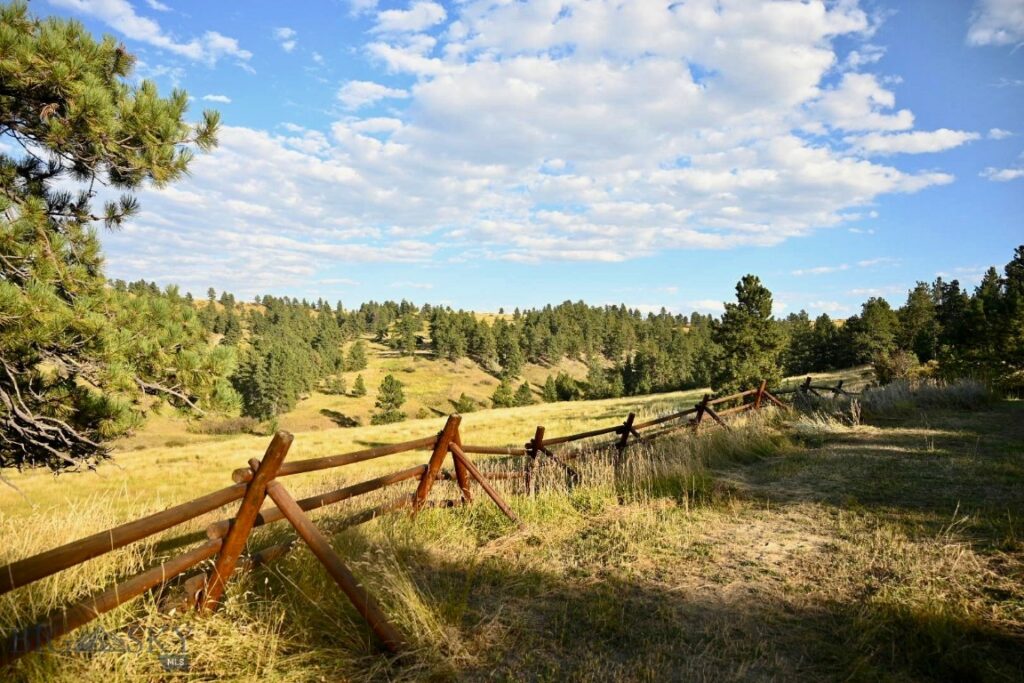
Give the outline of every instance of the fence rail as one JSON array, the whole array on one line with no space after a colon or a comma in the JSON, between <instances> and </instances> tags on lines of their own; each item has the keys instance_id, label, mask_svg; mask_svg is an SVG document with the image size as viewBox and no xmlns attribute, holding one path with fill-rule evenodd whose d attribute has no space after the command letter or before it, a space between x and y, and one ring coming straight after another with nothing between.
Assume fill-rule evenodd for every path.
<instances>
[{"instance_id":1,"label":"fence rail","mask_svg":"<svg viewBox=\"0 0 1024 683\"><path fill-rule=\"evenodd\" d=\"M161 586L205 561L216 557L213 567L183 580L184 597L172 606L208 611L217 609L231 575L260 566L287 554L301 537L388 650L401 651L406 640L387 620L376 601L362 586L305 513L415 479L416 490L344 518L332 529L359 525L396 510L411 509L413 515L425 507L448 507L471 504L473 481L509 519L519 524L518 517L489 480L522 477L527 495L536 493L538 468L544 460L565 470L571 486L581 479L570 463L589 452L612 449L617 477L627 449L686 429L697 430L710 422L729 429L724 418L772 405L786 407L762 382L757 388L714 399L708 394L690 408L639 422L629 413L622 424L550 438L541 425L522 447L462 444L459 414L449 416L442 431L424 438L325 457L285 462L293 437L285 431L275 434L262 459L249 459L248 466L232 471L233 485L65 545L0 567L0 594L4 594L209 513L241 499L236 515L208 524L204 543L72 606L47 615L33 627L8 636L0 646L0 665L6 665L151 589ZM431 451L428 462L295 501L280 478L345 466L391 455L422 450ZM287 520L296 535L243 557L242 552L254 528ZM523 459L522 474L482 471L470 458L471 453ZM456 481L460 496L457 500L430 500L430 493L437 480ZM835 387L813 387L809 379L796 390L774 393L815 392L819 389L846 393L841 382ZM588 450L572 446L611 434L614 439L588 443ZM715 408L733 402L738 404L719 411ZM450 455L452 470L442 469ZM263 509L267 497L276 505Z\"/></svg>"}]
</instances>

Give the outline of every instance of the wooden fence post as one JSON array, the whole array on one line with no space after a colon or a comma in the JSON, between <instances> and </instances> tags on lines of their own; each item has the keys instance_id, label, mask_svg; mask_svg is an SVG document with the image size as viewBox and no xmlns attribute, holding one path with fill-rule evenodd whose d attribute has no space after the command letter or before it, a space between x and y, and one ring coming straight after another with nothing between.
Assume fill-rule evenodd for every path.
<instances>
[{"instance_id":1,"label":"wooden fence post","mask_svg":"<svg viewBox=\"0 0 1024 683\"><path fill-rule=\"evenodd\" d=\"M379 605L359 583L332 548L327 540L301 509L293 498L279 482L271 481L267 487L267 491L277 506L321 562L338 585L388 649L396 653L404 644L404 640L400 633L389 623Z\"/></svg>"},{"instance_id":2,"label":"wooden fence post","mask_svg":"<svg viewBox=\"0 0 1024 683\"><path fill-rule=\"evenodd\" d=\"M413 512L418 512L422 507L442 466L444 460L449 450L449 446L458 431L461 420L459 413L449 416L443 429L438 435L428 466L419 483L413 499Z\"/></svg>"},{"instance_id":3,"label":"wooden fence post","mask_svg":"<svg viewBox=\"0 0 1024 683\"><path fill-rule=\"evenodd\" d=\"M624 501L622 486L622 480L625 461L625 450L628 444L629 437L633 431L633 423L635 419L635 414L631 411L622 425L622 434L619 440L616 444L616 454L614 466L614 476L616 487L618 494L618 500L621 505Z\"/></svg>"},{"instance_id":4,"label":"wooden fence post","mask_svg":"<svg viewBox=\"0 0 1024 683\"><path fill-rule=\"evenodd\" d=\"M708 404L710 400L710 393L704 395L702 399L699 403L695 404L696 414L694 425L695 430L698 428L702 420Z\"/></svg>"},{"instance_id":5,"label":"wooden fence post","mask_svg":"<svg viewBox=\"0 0 1024 683\"><path fill-rule=\"evenodd\" d=\"M215 609L219 604L224 592L226 583L233 572L253 526L254 521L265 498L267 485L275 476L289 449L294 437L286 431L278 431L273 438L258 468L249 483L241 504L221 547L202 601L202 610Z\"/></svg>"},{"instance_id":6,"label":"wooden fence post","mask_svg":"<svg viewBox=\"0 0 1024 683\"><path fill-rule=\"evenodd\" d=\"M472 501L472 496L470 488L470 478L468 470L462 462L457 459L453 459L457 483L462 495L463 505L469 505ZM462 446L460 431L457 427L452 438L452 443Z\"/></svg>"},{"instance_id":7,"label":"wooden fence post","mask_svg":"<svg viewBox=\"0 0 1024 683\"><path fill-rule=\"evenodd\" d=\"M525 479L526 495L533 496L536 491L536 474L538 463L538 458L544 447L543 442L545 430L544 426L537 426L533 440L526 444L527 455L528 457L525 463Z\"/></svg>"},{"instance_id":8,"label":"wooden fence post","mask_svg":"<svg viewBox=\"0 0 1024 683\"><path fill-rule=\"evenodd\" d=\"M837 384L832 390L834 397L838 397L842 393L844 393L842 388L844 380L840 379Z\"/></svg>"},{"instance_id":9,"label":"wooden fence post","mask_svg":"<svg viewBox=\"0 0 1024 683\"><path fill-rule=\"evenodd\" d=\"M804 384L800 386L800 391L805 394L809 393L811 388L811 383L812 379L809 375L804 383Z\"/></svg>"},{"instance_id":10,"label":"wooden fence post","mask_svg":"<svg viewBox=\"0 0 1024 683\"><path fill-rule=\"evenodd\" d=\"M763 400L767 385L767 380L762 380L757 391L754 404L754 410L760 409Z\"/></svg>"}]
</instances>

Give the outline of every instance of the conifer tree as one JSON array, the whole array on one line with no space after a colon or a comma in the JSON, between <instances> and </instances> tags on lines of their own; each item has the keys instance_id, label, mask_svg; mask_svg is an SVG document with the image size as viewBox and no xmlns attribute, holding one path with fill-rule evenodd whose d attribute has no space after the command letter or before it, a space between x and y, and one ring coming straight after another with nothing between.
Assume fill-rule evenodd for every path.
<instances>
[{"instance_id":1,"label":"conifer tree","mask_svg":"<svg viewBox=\"0 0 1024 683\"><path fill-rule=\"evenodd\" d=\"M511 407L515 405L515 396L511 384L508 379L502 379L492 395L492 403L493 407L498 408Z\"/></svg>"},{"instance_id":2,"label":"conifer tree","mask_svg":"<svg viewBox=\"0 0 1024 683\"><path fill-rule=\"evenodd\" d=\"M513 404L516 406L526 406L534 404L534 399L533 394L528 382L524 381L517 389L513 398Z\"/></svg>"},{"instance_id":3,"label":"conifer tree","mask_svg":"<svg viewBox=\"0 0 1024 683\"><path fill-rule=\"evenodd\" d=\"M377 425L394 423L404 421L407 415L399 409L405 403L405 399L402 382L398 380L391 374L387 374L380 385L375 403L376 410L371 417L371 424Z\"/></svg>"},{"instance_id":4,"label":"conifer tree","mask_svg":"<svg viewBox=\"0 0 1024 683\"><path fill-rule=\"evenodd\" d=\"M355 342L349 350L345 363L345 369L348 371L360 371L366 369L368 363L367 359L366 344L361 338Z\"/></svg>"},{"instance_id":5,"label":"conifer tree","mask_svg":"<svg viewBox=\"0 0 1024 683\"><path fill-rule=\"evenodd\" d=\"M358 374L356 378L353 385L353 396L357 397L361 397L367 395L367 389L362 374Z\"/></svg>"},{"instance_id":6,"label":"conifer tree","mask_svg":"<svg viewBox=\"0 0 1024 683\"><path fill-rule=\"evenodd\" d=\"M737 302L725 302L725 310L720 321L714 328L713 337L721 352L712 377L712 386L718 392L727 392L755 387L762 380L767 380L771 386L781 378L780 358L783 347L783 339L777 324L772 315L772 294L755 275L745 275L736 286Z\"/></svg>"},{"instance_id":7,"label":"conifer tree","mask_svg":"<svg viewBox=\"0 0 1024 683\"><path fill-rule=\"evenodd\" d=\"M549 374L546 379L542 391L542 398L544 402L551 403L558 401L558 397L554 377Z\"/></svg>"},{"instance_id":8,"label":"conifer tree","mask_svg":"<svg viewBox=\"0 0 1024 683\"><path fill-rule=\"evenodd\" d=\"M216 144L217 114L209 111L195 128L185 121L189 97L180 89L163 99L152 81L132 82L133 57L110 36L96 41L79 22L56 18L40 20L31 15L24 1L0 5L0 133L9 144L0 146L0 382L0 467L44 465L56 470L94 462L109 454L102 442L138 424L143 394L158 396L179 408L193 410L227 393L224 377L229 350L212 353L189 307L150 298L135 303L147 312L149 327L122 316L115 327L116 309L104 278L97 224L114 229L139 210L132 191L147 183L161 187L185 175L195 150L208 150ZM124 193L94 213L95 188L102 186Z\"/></svg>"}]
</instances>

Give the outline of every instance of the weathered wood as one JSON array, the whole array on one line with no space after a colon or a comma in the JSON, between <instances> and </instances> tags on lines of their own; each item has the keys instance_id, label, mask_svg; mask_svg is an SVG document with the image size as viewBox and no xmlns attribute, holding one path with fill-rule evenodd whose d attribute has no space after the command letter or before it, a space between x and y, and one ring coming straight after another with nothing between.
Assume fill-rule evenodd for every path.
<instances>
[{"instance_id":1,"label":"weathered wood","mask_svg":"<svg viewBox=\"0 0 1024 683\"><path fill-rule=\"evenodd\" d=\"M762 380L755 396L754 409L760 409L766 389L767 385L767 380Z\"/></svg>"},{"instance_id":2,"label":"weathered wood","mask_svg":"<svg viewBox=\"0 0 1024 683\"><path fill-rule=\"evenodd\" d=\"M490 446L468 445L462 445L461 447L464 453L471 454L503 455L514 456L528 456L527 449L508 446L506 447Z\"/></svg>"},{"instance_id":3,"label":"weathered wood","mask_svg":"<svg viewBox=\"0 0 1024 683\"><path fill-rule=\"evenodd\" d=\"M121 525L28 558L14 562L5 567L0 567L0 595L101 555L199 516L242 498L246 490L245 485L234 485L132 522Z\"/></svg>"},{"instance_id":4,"label":"weathered wood","mask_svg":"<svg viewBox=\"0 0 1024 683\"><path fill-rule=\"evenodd\" d=\"M609 427L555 438L545 440L545 445L549 447L560 444L584 439L611 433L618 433L622 428L621 424Z\"/></svg>"},{"instance_id":5,"label":"weathered wood","mask_svg":"<svg viewBox=\"0 0 1024 683\"><path fill-rule=\"evenodd\" d=\"M471 474L495 503L510 519L518 524L522 523L496 490L490 484L487 480L466 455L461 450L457 444L450 444L450 449L454 458L462 461Z\"/></svg>"},{"instance_id":6,"label":"weathered wood","mask_svg":"<svg viewBox=\"0 0 1024 683\"><path fill-rule=\"evenodd\" d=\"M266 488L268 494L320 561L357 610L364 617L386 648L395 653L405 645L405 639L388 621L379 605L359 583L316 526L311 522L292 497L278 481L270 481Z\"/></svg>"},{"instance_id":7,"label":"weathered wood","mask_svg":"<svg viewBox=\"0 0 1024 683\"><path fill-rule=\"evenodd\" d=\"M695 405L696 418L693 423L695 431L699 426L707 409L710 399L710 394L706 393L698 404Z\"/></svg>"},{"instance_id":8,"label":"weathered wood","mask_svg":"<svg viewBox=\"0 0 1024 683\"><path fill-rule=\"evenodd\" d=\"M472 496L470 488L470 481L468 472L463 464L456 459L452 459L457 482L459 488L462 496L463 503L467 505L471 504L472 500ZM452 442L461 446L461 437L460 432L457 428L452 438Z\"/></svg>"},{"instance_id":9,"label":"weathered wood","mask_svg":"<svg viewBox=\"0 0 1024 683\"><path fill-rule=\"evenodd\" d=\"M432 436L401 443L382 446L349 453L312 459L291 461L282 465L276 476L286 476L343 466L402 452L418 450L432 447L437 438ZM231 474L235 482L244 482L252 479L252 471L248 468L241 468L236 470Z\"/></svg>"},{"instance_id":10,"label":"weathered wood","mask_svg":"<svg viewBox=\"0 0 1024 683\"><path fill-rule=\"evenodd\" d=\"M785 404L777 398L770 392L766 391L765 394L765 398L766 398L778 407L787 410L791 408Z\"/></svg>"},{"instance_id":11,"label":"weathered wood","mask_svg":"<svg viewBox=\"0 0 1024 683\"><path fill-rule=\"evenodd\" d=\"M166 613L179 609L185 611L196 608L205 588L209 573L203 571L189 577L182 582L180 592L175 599L170 599L161 604L160 611ZM236 565L235 574L246 573L280 558L292 549L297 541L297 537L292 537L285 541L262 549L250 555L241 557Z\"/></svg>"},{"instance_id":12,"label":"weathered wood","mask_svg":"<svg viewBox=\"0 0 1024 683\"><path fill-rule=\"evenodd\" d=\"M628 441L633 431L633 423L635 419L635 414L630 412L623 424L619 441L616 444L616 452L614 464L614 479L616 487L619 491L618 496L618 500L620 504L624 502L621 485L621 481L625 464L625 450L628 444Z\"/></svg>"},{"instance_id":13,"label":"weathered wood","mask_svg":"<svg viewBox=\"0 0 1024 683\"><path fill-rule=\"evenodd\" d=\"M535 495L536 483L536 473L538 465L538 454L544 450L544 441L545 427L538 425L536 428L534 437L526 446L528 459L524 464L525 487L526 495L531 496Z\"/></svg>"},{"instance_id":14,"label":"weathered wood","mask_svg":"<svg viewBox=\"0 0 1024 683\"><path fill-rule=\"evenodd\" d=\"M689 409L641 422L635 422L633 426L636 429L642 429L690 415L696 412L696 408L691 408Z\"/></svg>"},{"instance_id":15,"label":"weathered wood","mask_svg":"<svg viewBox=\"0 0 1024 683\"><path fill-rule=\"evenodd\" d=\"M708 401L707 405L711 405L711 406L745 397L756 393L756 389L751 389L740 392Z\"/></svg>"},{"instance_id":16,"label":"weathered wood","mask_svg":"<svg viewBox=\"0 0 1024 683\"><path fill-rule=\"evenodd\" d=\"M219 604L224 592L226 584L232 573L251 531L255 518L259 511L265 497L267 484L275 477L289 449L294 437L286 431L279 431L275 435L258 467L254 469L255 474L249 483L243 500L226 536L214 567L203 598L202 609L207 610L215 609Z\"/></svg>"},{"instance_id":17,"label":"weathered wood","mask_svg":"<svg viewBox=\"0 0 1024 683\"><path fill-rule=\"evenodd\" d=\"M421 478L414 496L413 508L415 512L421 508L430 492L436 477L442 466L444 460L448 453L449 447L458 431L462 416L455 414L449 416L443 429L436 437L434 448L429 461L427 470Z\"/></svg>"},{"instance_id":18,"label":"weathered wood","mask_svg":"<svg viewBox=\"0 0 1024 683\"><path fill-rule=\"evenodd\" d=\"M0 655L0 665L5 665L29 652L37 650L53 640L64 635L150 589L175 577L216 554L223 544L221 540L209 541L190 551L166 561L68 608L54 610L34 627L14 634L4 641Z\"/></svg>"},{"instance_id":19,"label":"weathered wood","mask_svg":"<svg viewBox=\"0 0 1024 683\"><path fill-rule=\"evenodd\" d=\"M721 411L717 411L716 414L720 417L724 417L735 414L754 410L754 403L748 403L737 406Z\"/></svg>"},{"instance_id":20,"label":"weathered wood","mask_svg":"<svg viewBox=\"0 0 1024 683\"><path fill-rule=\"evenodd\" d=\"M709 415L721 426L726 429L730 429L729 425L727 425L723 419L710 407L706 405L705 412Z\"/></svg>"},{"instance_id":21,"label":"weathered wood","mask_svg":"<svg viewBox=\"0 0 1024 683\"><path fill-rule=\"evenodd\" d=\"M339 502L398 483L421 476L426 472L427 465L418 465L401 471L385 475L369 480L305 498L296 502L304 512ZM262 526L284 519L283 513L277 508L268 508L260 511L253 520L253 527ZM221 538L227 534L233 520L222 520L207 527L206 531L208 538Z\"/></svg>"}]
</instances>

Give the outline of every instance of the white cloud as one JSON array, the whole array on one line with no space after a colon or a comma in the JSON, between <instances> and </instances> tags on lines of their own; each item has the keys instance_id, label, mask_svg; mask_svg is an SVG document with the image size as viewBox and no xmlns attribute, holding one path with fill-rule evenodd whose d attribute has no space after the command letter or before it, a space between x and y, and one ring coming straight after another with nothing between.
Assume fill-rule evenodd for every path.
<instances>
[{"instance_id":1,"label":"white cloud","mask_svg":"<svg viewBox=\"0 0 1024 683\"><path fill-rule=\"evenodd\" d=\"M363 50L408 87L393 87L371 79L344 83L336 96L347 112L323 131L284 125L272 132L227 127L218 150L198 158L180 189L202 198L202 205L146 192L141 198L148 215L139 223L154 264L193 276L171 236L159 237L161 215L175 216L177 240L206 245L218 230L238 253L216 250L228 276L261 291L297 270L310 280L337 261L420 261L439 253L444 260L547 262L564 260L614 262L674 250L776 245L823 228L856 225L885 195L914 192L953 181L947 172L903 170L894 162L866 158L832 134L807 135L813 129L859 136L912 129L913 113L899 107L889 79L836 69L842 62L832 43L857 44L869 36L873 24L853 2L758 3L748 0L680 3L525 0L521 2L468 1L449 5L452 16L435 33L375 32ZM112 268L133 234L129 231L103 238L113 246ZM390 99L387 115L366 107Z\"/></svg>"},{"instance_id":2,"label":"white cloud","mask_svg":"<svg viewBox=\"0 0 1024 683\"><path fill-rule=\"evenodd\" d=\"M724 307L723 302L713 299L700 299L698 300L693 300L686 303L686 306L691 309L701 312L717 314L724 312Z\"/></svg>"},{"instance_id":3,"label":"white cloud","mask_svg":"<svg viewBox=\"0 0 1024 683\"><path fill-rule=\"evenodd\" d=\"M355 109L372 104L382 99L391 98L409 98L409 93L405 90L385 86L381 84L369 81L349 81L341 87L337 94L337 99L348 109Z\"/></svg>"},{"instance_id":4,"label":"white cloud","mask_svg":"<svg viewBox=\"0 0 1024 683\"><path fill-rule=\"evenodd\" d=\"M993 167L987 167L978 175L991 181L1004 182L1011 181L1019 178L1024 177L1024 168L1005 168L1001 169Z\"/></svg>"},{"instance_id":5,"label":"white cloud","mask_svg":"<svg viewBox=\"0 0 1024 683\"><path fill-rule=\"evenodd\" d=\"M222 57L233 57L243 62L251 58L252 53L241 48L237 40L213 31L206 31L200 37L184 42L179 42L164 32L157 22L149 18L138 15L128 0L49 0L53 5L99 19L127 37L168 51L194 61L198 61L213 65Z\"/></svg>"},{"instance_id":6,"label":"white cloud","mask_svg":"<svg viewBox=\"0 0 1024 683\"><path fill-rule=\"evenodd\" d=\"M211 102L222 103L227 104L233 102L228 96L219 94L207 94L202 97L202 100Z\"/></svg>"},{"instance_id":7,"label":"white cloud","mask_svg":"<svg viewBox=\"0 0 1024 683\"><path fill-rule=\"evenodd\" d=\"M882 87L875 75L866 73L846 73L837 87L825 91L817 105L825 121L836 128L851 131L875 130L880 131L905 130L913 127L914 115L908 110L904 109L891 113L886 112L895 107L895 96L893 92Z\"/></svg>"},{"instance_id":8,"label":"white cloud","mask_svg":"<svg viewBox=\"0 0 1024 683\"><path fill-rule=\"evenodd\" d=\"M835 266L821 266L794 270L790 273L795 276L828 274L847 270L851 267L847 264L842 264Z\"/></svg>"},{"instance_id":9,"label":"white cloud","mask_svg":"<svg viewBox=\"0 0 1024 683\"><path fill-rule=\"evenodd\" d=\"M1024 42L1024 4L1019 0L977 0L972 12L967 34L967 44L978 46L991 45L1015 45Z\"/></svg>"},{"instance_id":10,"label":"white cloud","mask_svg":"<svg viewBox=\"0 0 1024 683\"><path fill-rule=\"evenodd\" d=\"M297 45L297 41L295 40L297 33L294 29L287 27L279 27L274 30L274 37L278 42L284 51L288 52L292 52Z\"/></svg>"},{"instance_id":11,"label":"white cloud","mask_svg":"<svg viewBox=\"0 0 1024 683\"><path fill-rule=\"evenodd\" d=\"M839 302L831 300L818 300L808 302L807 308L813 311L817 311L834 314L846 314L850 312L850 307Z\"/></svg>"},{"instance_id":12,"label":"white cloud","mask_svg":"<svg viewBox=\"0 0 1024 683\"><path fill-rule=\"evenodd\" d=\"M152 9L156 11L164 12L168 12L173 9L167 5L156 0L146 0L146 4Z\"/></svg>"},{"instance_id":13,"label":"white cloud","mask_svg":"<svg viewBox=\"0 0 1024 683\"><path fill-rule=\"evenodd\" d=\"M323 56L319 53L314 51L311 56L312 60L317 64L323 64L324 60Z\"/></svg>"},{"instance_id":14,"label":"white cloud","mask_svg":"<svg viewBox=\"0 0 1024 683\"><path fill-rule=\"evenodd\" d=\"M442 22L447 18L447 13L443 6L437 3L421 0L409 4L409 10L385 10L377 13L377 24L372 31L385 33L422 31Z\"/></svg>"},{"instance_id":15,"label":"white cloud","mask_svg":"<svg viewBox=\"0 0 1024 683\"><path fill-rule=\"evenodd\" d=\"M857 261L857 267L866 268L881 265L895 265L900 263L899 259L891 257L878 257L870 259Z\"/></svg>"},{"instance_id":16,"label":"white cloud","mask_svg":"<svg viewBox=\"0 0 1024 683\"><path fill-rule=\"evenodd\" d=\"M846 141L866 153L884 155L903 153L931 153L951 149L981 137L978 133L942 128L934 131L918 131L888 134L880 133L872 133L862 136L847 138Z\"/></svg>"},{"instance_id":17,"label":"white cloud","mask_svg":"<svg viewBox=\"0 0 1024 683\"><path fill-rule=\"evenodd\" d=\"M1014 135L1012 131L1007 130L998 128L991 128L988 133L988 138L994 140L1000 140L1005 139Z\"/></svg>"}]
</instances>

